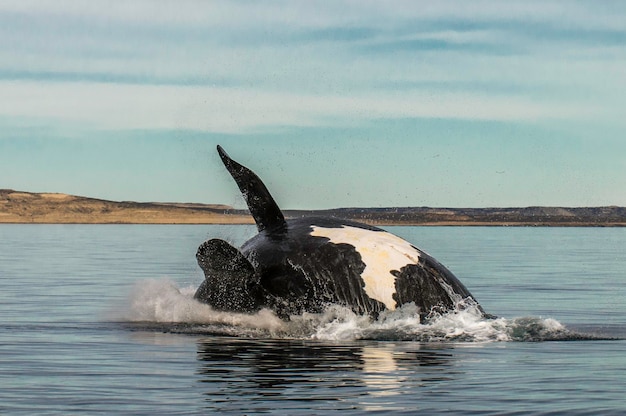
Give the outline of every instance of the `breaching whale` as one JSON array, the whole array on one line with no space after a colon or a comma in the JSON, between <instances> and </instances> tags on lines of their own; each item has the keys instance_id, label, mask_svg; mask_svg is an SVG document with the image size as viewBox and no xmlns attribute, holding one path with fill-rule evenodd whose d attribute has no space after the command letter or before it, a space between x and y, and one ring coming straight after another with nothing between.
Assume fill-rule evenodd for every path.
<instances>
[{"instance_id":1,"label":"breaching whale","mask_svg":"<svg viewBox=\"0 0 626 416\"><path fill-rule=\"evenodd\" d=\"M482 308L466 288L451 272L432 257L405 240L377 227L337 218L309 217L286 219L264 184L254 172L235 161L218 145L217 150L225 166L237 184L257 225L258 233L237 249L222 239L210 239L199 246L196 258L206 277L193 297L221 311L252 312L268 307L283 319L306 312L321 313L328 305L336 304L351 308L355 313L376 316L382 311L395 309L413 301L419 309L421 321L425 321L435 313L443 313L472 306L485 315Z\"/></svg>"}]
</instances>

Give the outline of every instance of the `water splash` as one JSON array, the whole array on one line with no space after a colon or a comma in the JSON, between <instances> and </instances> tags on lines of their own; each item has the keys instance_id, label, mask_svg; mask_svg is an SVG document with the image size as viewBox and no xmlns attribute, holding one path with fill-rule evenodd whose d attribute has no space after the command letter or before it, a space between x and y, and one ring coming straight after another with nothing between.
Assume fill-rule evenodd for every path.
<instances>
[{"instance_id":1,"label":"water splash","mask_svg":"<svg viewBox=\"0 0 626 416\"><path fill-rule=\"evenodd\" d=\"M246 314L218 311L193 299L195 287L178 288L172 280L158 279L139 281L129 295L127 305L118 320L128 323L133 328L181 333L227 335L242 337L255 337L309 339L333 341L380 340L435 342L494 342L597 339L592 336L571 331L554 319L535 317L484 319L476 305L466 305L453 312L431 316L428 323L420 323L419 308L413 304L407 304L395 310L382 312L375 321L368 316L358 315L348 308L332 304L321 314L304 313L293 317L288 321L283 321L270 310L264 309L255 314Z\"/></svg>"},{"instance_id":2,"label":"water splash","mask_svg":"<svg viewBox=\"0 0 626 416\"><path fill-rule=\"evenodd\" d=\"M220 333L227 335L246 335L251 336L255 334L269 336L281 333L284 322L270 311L265 309L253 315L218 311L192 298L196 288L190 287L179 289L172 281L165 279L151 279L136 283L128 298L128 305L119 318L123 321L136 323L167 324L162 326L165 331L169 325L172 332L187 332Z\"/></svg>"}]
</instances>

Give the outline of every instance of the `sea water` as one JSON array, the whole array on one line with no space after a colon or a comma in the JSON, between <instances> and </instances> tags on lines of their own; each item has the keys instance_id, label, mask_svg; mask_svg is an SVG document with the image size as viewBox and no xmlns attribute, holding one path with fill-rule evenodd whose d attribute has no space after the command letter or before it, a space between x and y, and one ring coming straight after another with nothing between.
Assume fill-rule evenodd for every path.
<instances>
[{"instance_id":1,"label":"sea water","mask_svg":"<svg viewBox=\"0 0 626 416\"><path fill-rule=\"evenodd\" d=\"M486 321L470 310L438 317L426 325L421 325L411 304L373 320L340 307L330 307L324 314L305 314L284 322L266 310L253 315L218 312L191 299L203 276L194 259L197 246L207 238L221 237L238 246L256 232L252 226L77 225L0 225L0 414L237 414L318 414L327 412L397 414L623 414L626 410L626 238L625 228L387 227L391 231L428 252L452 270L488 311L499 318Z\"/></svg>"}]
</instances>

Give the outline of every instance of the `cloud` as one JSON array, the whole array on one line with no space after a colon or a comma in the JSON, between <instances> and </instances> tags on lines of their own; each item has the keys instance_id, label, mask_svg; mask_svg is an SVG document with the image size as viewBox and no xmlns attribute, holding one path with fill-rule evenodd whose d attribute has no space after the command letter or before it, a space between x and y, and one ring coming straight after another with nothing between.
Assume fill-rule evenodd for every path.
<instances>
[{"instance_id":1,"label":"cloud","mask_svg":"<svg viewBox=\"0 0 626 416\"><path fill-rule=\"evenodd\" d=\"M360 123L368 120L402 118L439 118L493 120L540 120L579 117L592 112L592 108L538 103L523 98L515 99L467 93L441 93L431 94L422 91L381 95L365 94L354 96L330 95L313 95L234 88L137 85L127 85L96 83L14 81L0 83L0 94L4 98L0 104L0 114L11 117L70 122L102 129L184 129L239 133L262 127L277 126L307 126L340 123Z\"/></svg>"},{"instance_id":2,"label":"cloud","mask_svg":"<svg viewBox=\"0 0 626 416\"><path fill-rule=\"evenodd\" d=\"M0 3L0 93L12 101L0 104L0 115L72 121L105 128L180 128L217 131L242 132L261 127L292 125L347 124L382 118L418 117L493 120L518 120L587 119L602 113L602 100L607 100L608 114L624 102L615 92L624 86L626 31L623 27L624 6L581 2L485 1L398 2L382 3L376 1L296 2L110 1L92 2L19 0Z\"/></svg>"}]
</instances>

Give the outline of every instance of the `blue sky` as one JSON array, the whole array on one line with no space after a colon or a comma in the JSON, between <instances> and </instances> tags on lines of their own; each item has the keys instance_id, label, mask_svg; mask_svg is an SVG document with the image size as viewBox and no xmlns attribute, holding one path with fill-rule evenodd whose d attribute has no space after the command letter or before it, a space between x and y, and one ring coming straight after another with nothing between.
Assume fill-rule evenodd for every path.
<instances>
[{"instance_id":1,"label":"blue sky","mask_svg":"<svg viewBox=\"0 0 626 416\"><path fill-rule=\"evenodd\" d=\"M237 160L257 171L283 208L319 208L365 206L499 207L541 205L577 206L626 205L626 2L618 1L200 1L5 1L0 2L0 177L0 187L37 192L60 192L116 200L224 203L242 207L243 202L214 150L219 143Z\"/></svg>"}]
</instances>

